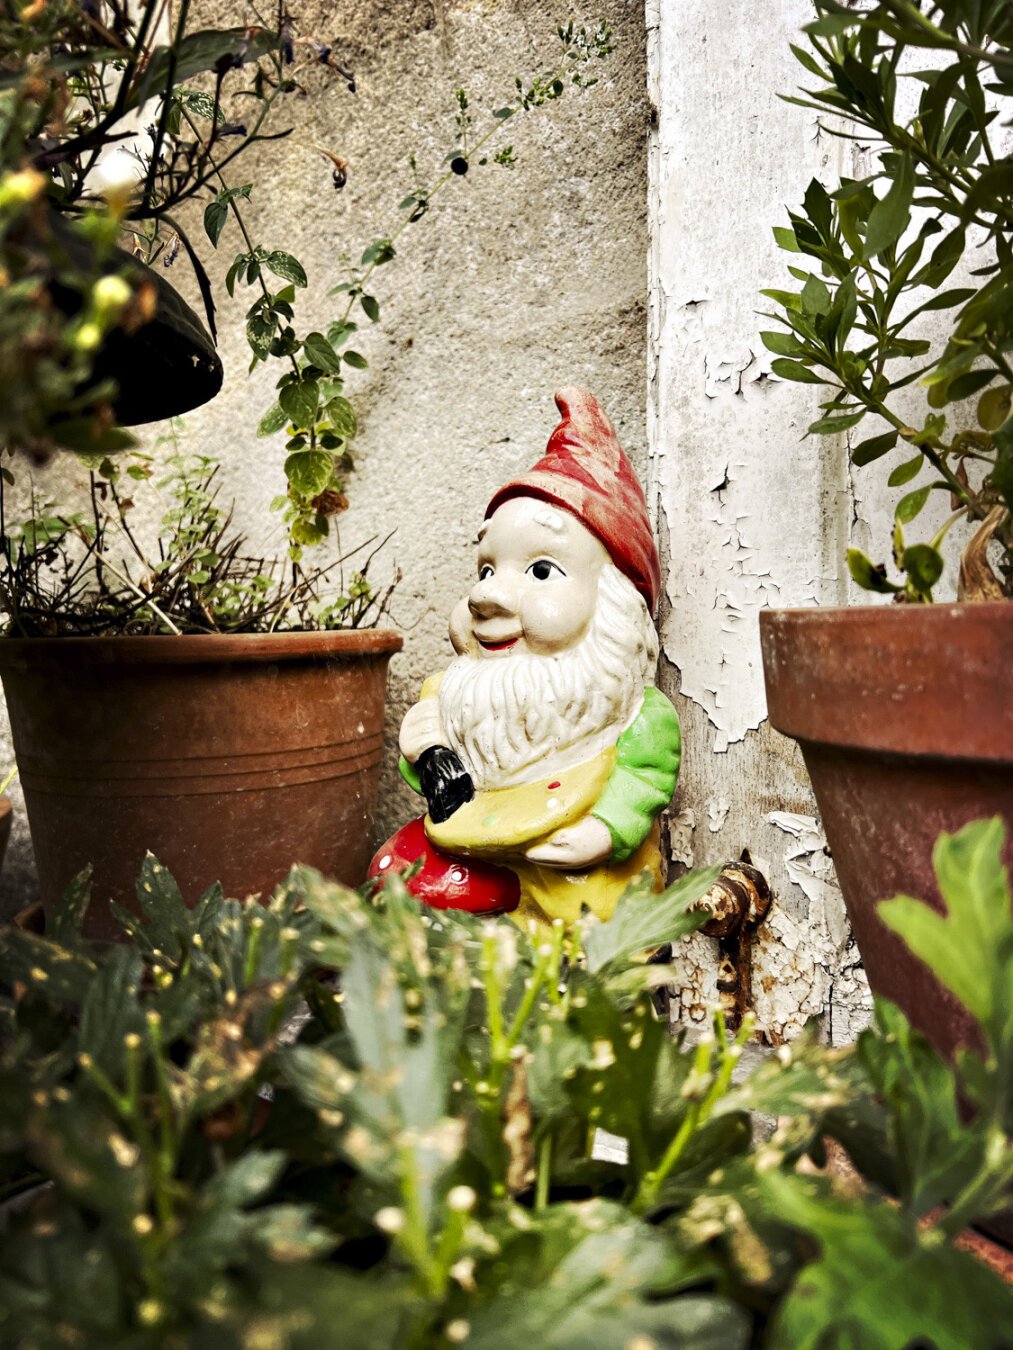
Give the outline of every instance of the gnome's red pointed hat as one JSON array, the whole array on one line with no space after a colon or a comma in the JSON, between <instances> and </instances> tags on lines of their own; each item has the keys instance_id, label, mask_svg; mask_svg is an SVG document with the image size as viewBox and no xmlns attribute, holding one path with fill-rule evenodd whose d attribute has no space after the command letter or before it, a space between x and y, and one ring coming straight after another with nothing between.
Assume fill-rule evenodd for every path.
<instances>
[{"instance_id":1,"label":"gnome's red pointed hat","mask_svg":"<svg viewBox=\"0 0 1013 1350\"><path fill-rule=\"evenodd\" d=\"M525 496L537 497L572 513L602 542L618 569L627 576L645 600L653 616L660 588L660 565L644 494L630 463L619 444L614 427L594 396L580 387L567 387L554 394L562 419L549 438L545 455L527 474L503 486L492 498L485 514L488 519L500 505L513 498Z\"/></svg>"}]
</instances>

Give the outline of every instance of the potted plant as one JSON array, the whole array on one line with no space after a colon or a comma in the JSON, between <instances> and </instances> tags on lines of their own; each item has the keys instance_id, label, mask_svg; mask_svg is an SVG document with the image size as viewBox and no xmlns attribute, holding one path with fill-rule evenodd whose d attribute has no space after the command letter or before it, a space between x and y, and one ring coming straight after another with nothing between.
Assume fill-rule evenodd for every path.
<instances>
[{"instance_id":1,"label":"potted plant","mask_svg":"<svg viewBox=\"0 0 1013 1350\"><path fill-rule=\"evenodd\" d=\"M369 246L335 289L341 311L326 331L303 331L296 318L297 294L308 278L296 256L254 241L241 213L255 186L228 178L244 149L275 136L270 119L297 88L302 59L355 86L333 52L279 8L275 28L193 29L185 2L166 28L155 0L136 8L105 0L93 12L65 1L2 22L9 111L0 188L0 246L10 285L2 303L3 447L42 458L64 448L84 454L93 478L88 522L75 510L34 510L15 523L0 499L5 574L0 584L9 625L0 659L45 901L50 906L83 862L94 861L101 896L130 904L133 876L146 848L155 848L176 873L189 900L212 874L236 893L266 892L296 857L357 882L368 858L371 803L382 744L384 674L398 634L349 628L352 616L385 612L361 568L329 603L321 595L322 566L305 552L326 543L344 498L357 422L344 382L368 363L350 344L358 315L379 321L372 274L395 257L398 236L427 215L434 196L481 163L514 164L512 147L493 144L511 117L595 82L585 67L611 51L609 30L562 27L557 67L517 87L511 101L478 126L463 90L456 97L456 142L444 168L401 200L398 226ZM281 363L260 427L261 436L286 434L285 485L273 504L285 516L289 578L246 556L200 477L182 480L160 559L147 558L132 535L117 483L151 472L142 462L125 469L115 455L133 442L117 423L165 415L172 406L143 398L135 360L162 315L166 382L213 349L192 312L179 310L147 264L186 254L196 269L212 334L216 315L210 282L176 210L188 200L201 201L207 242L242 241L224 282L229 295L251 289L245 324L253 364ZM338 190L347 170L338 155L316 146ZM187 388L185 406L215 392L207 370L199 391ZM111 916L93 907L95 933L112 933ZM138 261L115 250L125 234ZM122 528L122 555L110 546Z\"/></svg>"},{"instance_id":2,"label":"potted plant","mask_svg":"<svg viewBox=\"0 0 1013 1350\"><path fill-rule=\"evenodd\" d=\"M938 841L937 861L946 917L911 899L886 902L889 919L972 1014L986 1051L948 1067L895 1007L883 1002L857 1045L831 1049L809 1036L743 1075L741 1053L751 1026L729 1038L719 1015L699 1042L674 1041L652 1009L651 986L664 973L640 960L643 945L689 933L708 916L698 905L715 873L693 872L664 894L627 893L611 919L531 941L509 921L420 912L397 878L371 899L297 868L263 908L244 907L214 887L189 911L165 868L149 859L141 875L142 917L128 916L124 945L104 947L81 938L88 879L81 877L55 912L46 938L11 929L0 935L0 1199L0 1339L6 1345L311 1347L331 1343L429 1350L533 1344L559 1350L660 1346L788 1349L820 1345L992 1350L1009 1336L1013 1290L971 1252L985 1253L1002 1270L1003 1254L964 1230L996 1205L1012 1172L1008 1088L1013 1042L1003 1000L1013 976L1013 916L1000 856L1002 824L991 820ZM750 1111L778 1116L778 1128L751 1132ZM959 1120L958 1091L980 1108L971 1125Z\"/></svg>"},{"instance_id":3,"label":"potted plant","mask_svg":"<svg viewBox=\"0 0 1013 1350\"><path fill-rule=\"evenodd\" d=\"M935 836L986 813L1013 820L1013 712L1007 673L1013 645L1013 368L1010 159L996 138L1013 84L1013 29L1007 8L883 1L856 9L835 0L816 0L817 19L806 27L807 46L792 49L811 79L795 102L828 118L826 130L868 143L876 156L868 178L809 185L802 208L774 233L791 258L796 290L767 290L779 328L762 334L779 377L828 388L811 436L848 435L853 465L884 465L885 489L896 489L890 559L875 562L854 548L847 560L854 582L894 604L762 613L761 634L770 718L775 727L800 741L850 916L873 989L891 998L947 1053L966 1041L971 1030L965 1014L875 914L875 900L891 891L939 897L930 870ZM959 560L958 603L930 603L935 587L947 584L945 553L962 521L974 531ZM912 540L918 515L941 494L950 512L928 540Z\"/></svg>"}]
</instances>

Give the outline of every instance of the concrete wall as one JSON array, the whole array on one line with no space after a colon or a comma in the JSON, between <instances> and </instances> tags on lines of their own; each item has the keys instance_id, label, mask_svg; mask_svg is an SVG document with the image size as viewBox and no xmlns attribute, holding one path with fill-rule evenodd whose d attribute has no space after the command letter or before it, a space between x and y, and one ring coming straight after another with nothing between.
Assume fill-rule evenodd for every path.
<instances>
[{"instance_id":1,"label":"concrete wall","mask_svg":"<svg viewBox=\"0 0 1013 1350\"><path fill-rule=\"evenodd\" d=\"M341 519L342 545L397 531L376 576L400 567L404 574L391 617L405 635L405 650L391 666L388 750L375 829L378 842L418 808L395 772L396 728L425 676L448 660L448 613L474 574L474 537L492 491L540 455L557 417L551 393L563 383L581 383L600 395L641 473L646 472L645 398L646 300L644 261L647 252L645 38L640 0L608 0L585 10L567 0L551 7L534 0L403 0L395 5L359 0L338 7L299 0L291 6L299 33L326 41L355 76L356 94L324 69L307 64L298 72L307 92L287 105L297 126L291 141L256 150L259 187L246 214L254 240L298 255L311 280L299 312L320 327L339 312L326 291L341 279L338 259L394 228L398 203L411 186L410 153L428 174L454 145L454 90L467 88L476 118L510 100L514 80L551 69L557 55L556 22L610 20L617 47L594 90L511 120L506 137L519 159L513 171L490 165L451 185L425 220L405 234L399 259L376 274L383 323L356 343L372 362L350 391L360 417L359 468L350 483L351 510ZM261 368L249 379L242 317L248 303L230 302L222 287L218 326L227 384L216 401L186 417L188 446L223 458L227 493L236 495L238 520L258 549L277 550L282 532L267 504L282 489L283 438L259 442L254 433L278 374ZM31 896L33 883L28 835L17 791L18 827L1 886L0 905L8 912ZM84 483L74 467L63 462L40 475L40 487L69 505ZM216 254L203 242L216 283L241 245L231 223ZM327 162L312 146L334 150L349 162L348 184L336 194ZM217 0L204 14L217 23L242 23L239 0ZM193 304L198 299L183 256L170 275ZM0 740L0 765L9 759L9 743ZM203 239L198 220L191 212L193 238Z\"/></svg>"}]
</instances>

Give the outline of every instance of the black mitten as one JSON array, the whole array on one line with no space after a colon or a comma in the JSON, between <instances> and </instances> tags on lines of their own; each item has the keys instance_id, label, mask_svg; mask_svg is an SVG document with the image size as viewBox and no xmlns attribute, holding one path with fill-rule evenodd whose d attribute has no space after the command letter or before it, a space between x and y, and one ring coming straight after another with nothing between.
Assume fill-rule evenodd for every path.
<instances>
[{"instance_id":1,"label":"black mitten","mask_svg":"<svg viewBox=\"0 0 1013 1350\"><path fill-rule=\"evenodd\" d=\"M460 759L454 751L444 746L434 746L423 752L416 762L420 785L428 803L430 817L435 824L447 819L461 806L473 799L475 794L473 784Z\"/></svg>"}]
</instances>

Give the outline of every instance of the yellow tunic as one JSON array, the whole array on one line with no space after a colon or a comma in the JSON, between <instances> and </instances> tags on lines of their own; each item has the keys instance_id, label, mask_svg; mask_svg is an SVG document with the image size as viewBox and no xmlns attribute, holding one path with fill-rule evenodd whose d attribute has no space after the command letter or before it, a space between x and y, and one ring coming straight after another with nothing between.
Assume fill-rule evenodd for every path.
<instances>
[{"instance_id":1,"label":"yellow tunic","mask_svg":"<svg viewBox=\"0 0 1013 1350\"><path fill-rule=\"evenodd\" d=\"M438 847L456 855L478 857L510 867L518 876L521 891L520 902L512 917L525 928L531 920L544 924L558 918L570 925L579 917L584 906L602 920L610 919L620 895L645 871L649 873L655 891L662 889L661 858L657 843L659 831L656 824L642 844L624 861L607 861L579 871L569 871L526 861L526 851L589 814L615 767L616 751L612 746L587 761L530 784L483 791L439 824L426 817L426 834Z\"/></svg>"}]
</instances>

